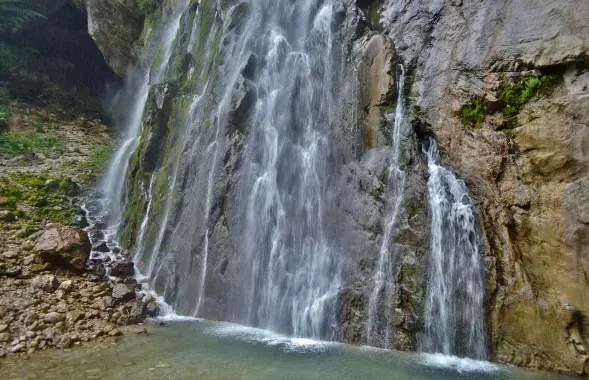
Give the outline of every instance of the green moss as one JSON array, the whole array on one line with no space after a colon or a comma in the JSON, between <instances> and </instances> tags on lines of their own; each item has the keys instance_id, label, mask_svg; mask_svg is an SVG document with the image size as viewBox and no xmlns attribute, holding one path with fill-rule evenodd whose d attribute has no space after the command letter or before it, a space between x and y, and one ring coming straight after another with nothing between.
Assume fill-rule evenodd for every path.
<instances>
[{"instance_id":1,"label":"green moss","mask_svg":"<svg viewBox=\"0 0 589 380\"><path fill-rule=\"evenodd\" d=\"M473 128L477 129L481 128L485 117L486 111L484 107L480 98L475 98L469 103L464 105L460 108L459 115L460 119L463 124Z\"/></svg>"},{"instance_id":2,"label":"green moss","mask_svg":"<svg viewBox=\"0 0 589 380\"><path fill-rule=\"evenodd\" d=\"M410 159L407 153L407 148L406 143L402 143L400 146L401 150L400 154L402 170L406 172L409 170L409 159Z\"/></svg>"},{"instance_id":3,"label":"green moss","mask_svg":"<svg viewBox=\"0 0 589 380\"><path fill-rule=\"evenodd\" d=\"M413 107L413 115L416 117L426 117L426 115L424 111L419 105L415 104Z\"/></svg>"},{"instance_id":4,"label":"green moss","mask_svg":"<svg viewBox=\"0 0 589 380\"><path fill-rule=\"evenodd\" d=\"M104 172L113 155L114 151L111 147L99 147L93 150L87 162L85 162L82 168L88 170L88 174L83 178L89 182L94 180L101 174Z\"/></svg>"},{"instance_id":5,"label":"green moss","mask_svg":"<svg viewBox=\"0 0 589 380\"><path fill-rule=\"evenodd\" d=\"M506 129L504 129L500 132L502 132L508 137L513 137L515 134L513 130L514 129L508 128Z\"/></svg>"},{"instance_id":6,"label":"green moss","mask_svg":"<svg viewBox=\"0 0 589 380\"><path fill-rule=\"evenodd\" d=\"M382 113L387 114L392 114L395 110L395 106L391 104L389 104L385 105L379 106L379 109Z\"/></svg>"},{"instance_id":7,"label":"green moss","mask_svg":"<svg viewBox=\"0 0 589 380\"><path fill-rule=\"evenodd\" d=\"M31 221L36 222L48 220L68 225L74 224L74 220L76 215L76 211L71 202L70 197L79 195L80 187L70 179L53 179L42 176L27 175L21 174L10 178L4 177L0 182L0 208L17 211L20 218ZM27 210L26 214L21 210Z\"/></svg>"},{"instance_id":8,"label":"green moss","mask_svg":"<svg viewBox=\"0 0 589 380\"><path fill-rule=\"evenodd\" d=\"M163 44L159 44L156 49L155 53L152 60L151 67L151 72L155 72L158 67L162 64L164 57L164 46Z\"/></svg>"},{"instance_id":9,"label":"green moss","mask_svg":"<svg viewBox=\"0 0 589 380\"><path fill-rule=\"evenodd\" d=\"M17 206L18 202L22 200L23 195L19 188L8 184L2 184L0 187L0 209L14 210Z\"/></svg>"},{"instance_id":10,"label":"green moss","mask_svg":"<svg viewBox=\"0 0 589 380\"><path fill-rule=\"evenodd\" d=\"M145 17L147 22L153 25L156 24L160 17L160 13L159 11L161 6L161 2L157 0L136 0L138 6L141 10Z\"/></svg>"},{"instance_id":11,"label":"green moss","mask_svg":"<svg viewBox=\"0 0 589 380\"><path fill-rule=\"evenodd\" d=\"M72 208L65 208L61 206L47 206L41 208L38 213L33 218L41 221L42 220L50 220L50 221L66 225L73 225L75 221L76 210Z\"/></svg>"}]
</instances>

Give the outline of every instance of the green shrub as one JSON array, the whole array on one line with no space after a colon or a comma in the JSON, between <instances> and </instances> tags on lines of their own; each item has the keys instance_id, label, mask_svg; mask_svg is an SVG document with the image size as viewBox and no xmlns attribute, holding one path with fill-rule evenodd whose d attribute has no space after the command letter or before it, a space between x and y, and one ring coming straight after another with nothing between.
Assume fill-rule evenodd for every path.
<instances>
[{"instance_id":1,"label":"green shrub","mask_svg":"<svg viewBox=\"0 0 589 380\"><path fill-rule=\"evenodd\" d=\"M504 114L505 116L510 117L515 116L527 102L528 102L538 93L555 83L556 78L552 76L542 76L538 77L532 77L524 79L521 79L513 84L507 84L502 87L499 92L499 99L505 103Z\"/></svg>"},{"instance_id":2,"label":"green shrub","mask_svg":"<svg viewBox=\"0 0 589 380\"><path fill-rule=\"evenodd\" d=\"M490 110L486 108L480 98L475 98L469 103L462 106L459 112L459 117L462 123L473 128L481 128L486 115L496 111L502 112L505 116L510 118L518 114L522 107L538 94L543 91L554 85L559 78L555 76L546 76L530 77L520 79L514 83L506 83L499 89L498 96L501 102L499 110Z\"/></svg>"},{"instance_id":3,"label":"green shrub","mask_svg":"<svg viewBox=\"0 0 589 380\"><path fill-rule=\"evenodd\" d=\"M10 113L11 115L10 105L11 103L8 88L0 82L0 129L9 127L10 121Z\"/></svg>"},{"instance_id":4,"label":"green shrub","mask_svg":"<svg viewBox=\"0 0 589 380\"><path fill-rule=\"evenodd\" d=\"M7 128L9 125L9 117L7 113L5 112L0 112L0 128Z\"/></svg>"},{"instance_id":5,"label":"green shrub","mask_svg":"<svg viewBox=\"0 0 589 380\"><path fill-rule=\"evenodd\" d=\"M484 120L486 111L482 103L481 99L476 98L470 103L462 106L459 112L460 119L462 123L473 128L481 128Z\"/></svg>"}]
</instances>

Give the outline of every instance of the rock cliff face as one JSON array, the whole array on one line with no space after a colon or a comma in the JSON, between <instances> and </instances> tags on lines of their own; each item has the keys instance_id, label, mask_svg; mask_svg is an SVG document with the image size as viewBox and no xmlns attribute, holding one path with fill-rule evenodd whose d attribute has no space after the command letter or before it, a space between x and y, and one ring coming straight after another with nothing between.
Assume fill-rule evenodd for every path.
<instances>
[{"instance_id":1,"label":"rock cliff face","mask_svg":"<svg viewBox=\"0 0 589 380\"><path fill-rule=\"evenodd\" d=\"M365 343L370 284L382 241L387 184L383 174L389 162L398 63L407 70L407 113L413 127L403 130L402 159L406 178L403 206L389 251L394 264L390 279L397 286L386 302L393 333L388 341L379 345L418 350L428 273L429 223L427 200L427 168L420 141L429 134L438 140L444 163L466 181L479 212L484 234L488 284L487 322L492 360L519 365L575 373L589 373L589 129L589 8L580 1L417 1L344 1L336 1L333 27L342 56L337 85L342 90L335 111L340 121L333 131L337 233L346 258L345 280L338 297L336 339L353 343ZM159 268L156 285L165 290L181 311L194 310L194 301L184 303L203 268L203 256L197 253L206 240L208 249L203 316L231 319L232 278L241 274L236 266L238 232L236 224L237 176L248 131L243 128L255 93L250 81L262 63L252 54L241 73L232 98L232 117L222 129L225 137L213 181L210 213L202 225L185 225L188 216L203 212L204 204L192 204L184 197L203 198L202 190L186 180L210 169L206 154L178 144L184 137L201 135L200 141L211 141L214 120L188 118L195 87L202 98L220 101L224 65L231 54L222 48L221 31L238 33L247 7L242 7L225 16L209 3L196 4L182 18L165 82L153 87L148 100L142 139L129 171L125 245L133 249L148 207L147 189L152 182L152 219L166 222L148 225L143 260L175 236L190 236L192 246L177 249L196 252ZM96 41L117 73L132 60L120 45ZM94 13L93 25L110 37L107 28L98 27L116 21ZM137 36L137 17L126 34ZM201 17L200 27L191 32L194 17ZM179 185L170 196L170 179ZM182 276L193 279L181 287ZM172 269L190 267L188 274ZM189 129L196 121L202 129ZM182 161L190 153L193 161Z\"/></svg>"},{"instance_id":2,"label":"rock cliff face","mask_svg":"<svg viewBox=\"0 0 589 380\"><path fill-rule=\"evenodd\" d=\"M576 1L551 2L495 1L470 2L454 1L390 1L382 5L381 27L395 42L398 54L411 66L414 78L411 92L418 110L427 120L445 155L445 162L464 178L477 202L487 238L487 260L489 276L489 304L488 317L494 359L524 366L579 373L588 371L587 338L589 295L589 253L586 242L588 229L584 208L587 191L589 132L588 94L589 8ZM508 92L515 83L547 76L556 78L546 91L540 91L525 104L514 110ZM464 105L481 104L480 123L469 126Z\"/></svg>"}]
</instances>

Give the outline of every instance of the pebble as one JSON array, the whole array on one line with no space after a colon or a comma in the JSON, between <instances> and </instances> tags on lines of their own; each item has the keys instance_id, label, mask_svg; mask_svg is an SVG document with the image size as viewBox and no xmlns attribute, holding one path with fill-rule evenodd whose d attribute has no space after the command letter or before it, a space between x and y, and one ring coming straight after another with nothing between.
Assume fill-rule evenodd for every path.
<instances>
[{"instance_id":1,"label":"pebble","mask_svg":"<svg viewBox=\"0 0 589 380\"><path fill-rule=\"evenodd\" d=\"M22 350L27 346L23 343L18 343L20 344L15 345L11 348L11 352L14 353L20 352Z\"/></svg>"},{"instance_id":2,"label":"pebble","mask_svg":"<svg viewBox=\"0 0 589 380\"><path fill-rule=\"evenodd\" d=\"M44 320L49 323L53 323L54 324L64 320L65 319L64 315L56 312L50 312L44 316Z\"/></svg>"},{"instance_id":3,"label":"pebble","mask_svg":"<svg viewBox=\"0 0 589 380\"><path fill-rule=\"evenodd\" d=\"M15 251L10 250L5 252L1 255L6 259L13 259L17 257L18 257L18 253Z\"/></svg>"}]
</instances>

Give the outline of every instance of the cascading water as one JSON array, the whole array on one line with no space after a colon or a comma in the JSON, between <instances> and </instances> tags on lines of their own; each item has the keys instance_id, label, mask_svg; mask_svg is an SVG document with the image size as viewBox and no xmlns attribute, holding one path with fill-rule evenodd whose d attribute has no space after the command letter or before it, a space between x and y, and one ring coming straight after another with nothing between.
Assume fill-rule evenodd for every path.
<instances>
[{"instance_id":1,"label":"cascading water","mask_svg":"<svg viewBox=\"0 0 589 380\"><path fill-rule=\"evenodd\" d=\"M226 151L237 125L243 136L243 150L240 154L240 164L231 196L233 204L231 226L237 257L233 258L232 287L226 319L302 337L333 338L336 299L341 285L342 258L329 228L333 194L330 185L334 175L331 141L334 94L332 79L338 74L333 62L333 5L331 0L259 0L225 5L225 9L207 3L197 7L180 7L178 13L167 36L179 33L168 55L184 55L197 58L188 75L194 83L178 100L189 104L181 118L176 119L168 137L168 152L159 168L144 181L148 184L146 210L142 217L134 247L136 262L153 287L180 313L209 316L216 307L207 284L211 269L210 254L214 220L219 219L220 187L227 158ZM242 92L254 99L247 114L240 114L238 96ZM182 40L187 41L185 52L179 51ZM126 152L119 160L128 163Z\"/></svg>"},{"instance_id":2,"label":"cascading water","mask_svg":"<svg viewBox=\"0 0 589 380\"><path fill-rule=\"evenodd\" d=\"M329 206L328 195L330 140L332 105L331 71L330 65L332 42L331 28L332 16L332 5L330 1L273 1L261 2L260 8L265 18L272 20L260 33L262 40L261 49L266 65L257 82L257 87L260 94L252 120L252 129L245 146L241 188L238 203L241 207L238 228L243 238L239 248L243 255L240 260L245 270L243 274L243 290L238 296L241 300L236 309L239 319L249 324L262 326L294 335L321 338L329 337L328 327L333 324L336 295L340 285L340 267L334 247L325 232L325 209Z\"/></svg>"},{"instance_id":3,"label":"cascading water","mask_svg":"<svg viewBox=\"0 0 589 380\"><path fill-rule=\"evenodd\" d=\"M486 344L484 322L484 270L481 254L481 244L475 211L464 183L456 178L451 171L439 166L439 155L436 142L430 138L427 154L430 177L428 181L429 203L432 217L431 228L431 268L426 306L425 347L426 351L482 359L486 359Z\"/></svg>"},{"instance_id":4,"label":"cascading water","mask_svg":"<svg viewBox=\"0 0 589 380\"><path fill-rule=\"evenodd\" d=\"M405 75L403 66L399 65L397 92L397 103L394 118L392 137L393 141L390 165L387 170L388 196L386 201L388 212L384 227L383 236L379 252L377 267L372 280L373 286L369 299L367 329L367 343L388 348L390 343L391 307L389 303L394 292L395 282L393 278L393 269L390 248L391 242L394 237L397 218L403 201L405 184L405 173L400 169L401 149L401 141L406 123L404 95L404 87Z\"/></svg>"},{"instance_id":5,"label":"cascading water","mask_svg":"<svg viewBox=\"0 0 589 380\"><path fill-rule=\"evenodd\" d=\"M128 92L122 95L130 104L130 111L121 123L126 126L124 140L120 148L115 152L101 185L106 203L105 208L108 213L106 222L110 224L107 230L107 240L114 238L119 228L124 208L124 195L125 183L124 179L128 170L130 158L137 148L143 124L143 116L150 88L161 81L165 74L170 58L173 43L178 31L180 18L189 1L183 1L161 30L160 42L161 46L160 60L151 70L139 71L131 74L126 87Z\"/></svg>"}]
</instances>

